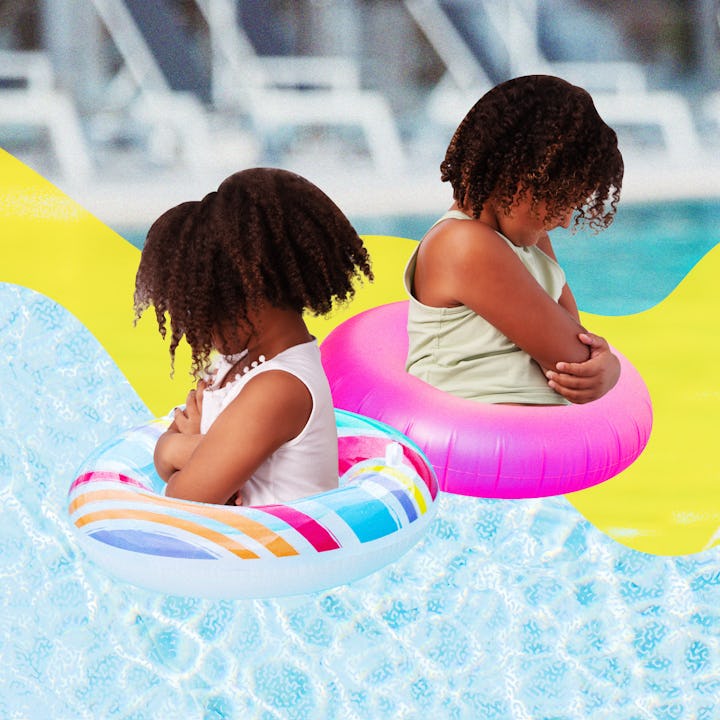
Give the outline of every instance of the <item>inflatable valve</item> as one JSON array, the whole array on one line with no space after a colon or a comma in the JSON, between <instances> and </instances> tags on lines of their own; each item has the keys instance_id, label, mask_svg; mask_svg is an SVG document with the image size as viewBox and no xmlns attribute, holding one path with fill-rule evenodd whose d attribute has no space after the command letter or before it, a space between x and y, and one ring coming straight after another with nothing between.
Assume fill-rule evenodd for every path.
<instances>
[{"instance_id":1,"label":"inflatable valve","mask_svg":"<svg viewBox=\"0 0 720 720\"><path fill-rule=\"evenodd\" d=\"M396 442L391 442L386 446L385 461L388 466L398 466L403 464L403 459L404 455L402 445Z\"/></svg>"}]
</instances>

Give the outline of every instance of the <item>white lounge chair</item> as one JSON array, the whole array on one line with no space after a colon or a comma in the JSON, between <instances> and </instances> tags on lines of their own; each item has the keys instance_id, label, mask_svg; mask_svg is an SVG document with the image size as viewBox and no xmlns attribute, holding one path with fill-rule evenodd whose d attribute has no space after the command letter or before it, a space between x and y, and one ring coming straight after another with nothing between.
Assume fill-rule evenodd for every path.
<instances>
[{"instance_id":1,"label":"white lounge chair","mask_svg":"<svg viewBox=\"0 0 720 720\"><path fill-rule=\"evenodd\" d=\"M92 173L92 164L80 121L72 100L64 93L55 88L55 80L52 67L46 55L37 51L0 51L0 82L7 87L0 89L0 145L3 125L30 128L41 128L47 132L63 178L72 182L82 182Z\"/></svg>"},{"instance_id":2,"label":"white lounge chair","mask_svg":"<svg viewBox=\"0 0 720 720\"><path fill-rule=\"evenodd\" d=\"M190 92L181 92L172 90L146 43L131 14L122 0L91 0L93 6L109 32L125 64L109 85L108 95L121 98L121 104L125 104L129 117L139 121L149 127L148 144L152 159L161 164L170 164L177 158L190 168L204 169L212 159L209 118L201 102Z\"/></svg>"},{"instance_id":3,"label":"white lounge chair","mask_svg":"<svg viewBox=\"0 0 720 720\"><path fill-rule=\"evenodd\" d=\"M456 0L457 6L471 11L482 10L484 17L494 30L492 34L502 46L507 62L508 77L539 73L557 75L584 87L592 94L600 113L607 122L618 130L622 149L629 159L663 156L670 163L687 162L689 158L699 156L700 145L689 105L680 94L667 91L652 91L647 89L645 72L641 64L625 61L552 63L545 58L539 48L536 25L538 5L537 0L474 0L470 2ZM467 28L458 28L439 0L403 0L405 6L447 67L447 74L431 95L428 105L428 116L440 125L455 127L476 100L494 84L465 36L469 37Z\"/></svg>"},{"instance_id":4,"label":"white lounge chair","mask_svg":"<svg viewBox=\"0 0 720 720\"><path fill-rule=\"evenodd\" d=\"M375 169L382 173L392 173L401 169L404 163L404 154L398 131L388 103L380 93L361 89L357 69L349 59L340 57L259 57L236 19L234 3L229 0L196 0L208 24L213 50L213 93L217 103L239 107L250 119L256 132L265 138L284 127L356 127L362 132Z\"/></svg>"}]
</instances>

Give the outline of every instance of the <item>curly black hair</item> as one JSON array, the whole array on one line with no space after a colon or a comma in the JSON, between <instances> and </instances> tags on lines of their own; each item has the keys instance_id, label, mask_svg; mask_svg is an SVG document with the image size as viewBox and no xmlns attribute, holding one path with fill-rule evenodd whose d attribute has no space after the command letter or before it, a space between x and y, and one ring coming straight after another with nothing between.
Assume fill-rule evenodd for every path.
<instances>
[{"instance_id":1,"label":"curly black hair","mask_svg":"<svg viewBox=\"0 0 720 720\"><path fill-rule=\"evenodd\" d=\"M471 109L456 130L440 167L442 180L452 183L454 200L478 217L487 201L491 199L507 212L519 198L530 196L534 210L543 201L546 206L546 219L557 216L571 208L577 208L575 227L585 223L597 230L607 227L615 216L623 178L623 162L615 133L600 117L589 94L583 89L554 76L535 75L515 78L500 84L485 94Z\"/></svg>"},{"instance_id":2,"label":"curly black hair","mask_svg":"<svg viewBox=\"0 0 720 720\"><path fill-rule=\"evenodd\" d=\"M136 277L134 300L136 322L147 308L153 304L160 333L165 338L168 314L170 318L170 352L172 365L179 342L184 335L192 351L192 373L197 377L207 366L214 347L212 334L218 335L230 317L251 326L247 313L267 305L317 314L328 314L336 301L346 301L354 295L353 279L361 274L372 280L369 256L353 226L334 202L310 181L291 172L272 168L254 168L235 173L201 201L185 202L167 211L154 222L148 233Z\"/></svg>"}]
</instances>

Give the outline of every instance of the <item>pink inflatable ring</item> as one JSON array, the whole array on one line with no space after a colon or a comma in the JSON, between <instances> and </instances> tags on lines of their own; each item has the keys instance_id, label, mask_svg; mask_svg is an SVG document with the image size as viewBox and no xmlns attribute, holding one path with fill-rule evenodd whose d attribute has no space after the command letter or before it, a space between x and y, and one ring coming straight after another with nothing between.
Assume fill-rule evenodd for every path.
<instances>
[{"instance_id":1,"label":"pink inflatable ring","mask_svg":"<svg viewBox=\"0 0 720 720\"><path fill-rule=\"evenodd\" d=\"M419 445L434 466L442 491L475 497L522 498L556 495L576 491L603 482L625 469L639 456L646 444L652 427L652 410L649 393L638 371L619 353L621 377L615 388L598 401L582 405L529 407L483 404L449 395L406 373L404 367L407 351L407 301L376 307L351 318L333 330L321 345L323 364L329 379L335 406L380 420L400 430Z\"/></svg>"}]
</instances>

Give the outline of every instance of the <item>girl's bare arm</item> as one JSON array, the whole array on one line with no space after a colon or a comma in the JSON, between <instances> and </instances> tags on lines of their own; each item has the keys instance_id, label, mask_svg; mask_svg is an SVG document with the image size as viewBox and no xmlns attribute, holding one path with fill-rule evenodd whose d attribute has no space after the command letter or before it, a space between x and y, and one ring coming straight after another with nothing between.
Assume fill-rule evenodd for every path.
<instances>
[{"instance_id":1,"label":"girl's bare arm","mask_svg":"<svg viewBox=\"0 0 720 720\"><path fill-rule=\"evenodd\" d=\"M210 503L223 504L240 489L258 467L278 448L298 435L306 425L312 410L312 398L308 389L297 377L282 371L271 370L259 374L248 383L240 393L218 417L205 435L201 436L194 450L182 468L169 477L166 493L169 496Z\"/></svg>"},{"instance_id":2,"label":"girl's bare arm","mask_svg":"<svg viewBox=\"0 0 720 720\"><path fill-rule=\"evenodd\" d=\"M432 288L432 301L441 306L466 305L490 322L518 346L530 354L547 373L550 386L561 395L576 403L588 402L602 396L616 383L619 376L619 362L603 339L587 332L580 323L576 302L569 287L565 285L558 302L553 301L530 274L515 254L493 230L478 223L458 221L450 234L435 233L424 240L420 252L424 254L421 279ZM537 245L552 258L556 258L549 239L546 235Z\"/></svg>"},{"instance_id":3,"label":"girl's bare arm","mask_svg":"<svg viewBox=\"0 0 720 720\"><path fill-rule=\"evenodd\" d=\"M578 308L573 294L567 282L563 288L557 303L562 307L579 323L580 321ZM543 237L538 242L536 246L557 263L557 258L549 236L546 232Z\"/></svg>"},{"instance_id":4,"label":"girl's bare arm","mask_svg":"<svg viewBox=\"0 0 720 720\"><path fill-rule=\"evenodd\" d=\"M620 363L616 356L612 353L606 339L591 333L581 333L578 338L590 348L590 359L581 363L558 362L554 368L546 370L550 387L573 403L584 403L597 399L614 387L620 377ZM579 314L576 301L568 285L566 284L558 301L579 323ZM557 259L548 234L538 242L538 247L555 261Z\"/></svg>"},{"instance_id":5,"label":"girl's bare arm","mask_svg":"<svg viewBox=\"0 0 720 720\"><path fill-rule=\"evenodd\" d=\"M547 294L501 237L486 225L477 222L457 221L451 231L427 236L421 245L416 280L419 301L440 306L465 305L483 317L545 368L554 368L559 361L582 362L590 357L589 349L577 337L584 329L577 320ZM432 288L432 293L422 295L423 288Z\"/></svg>"}]
</instances>

